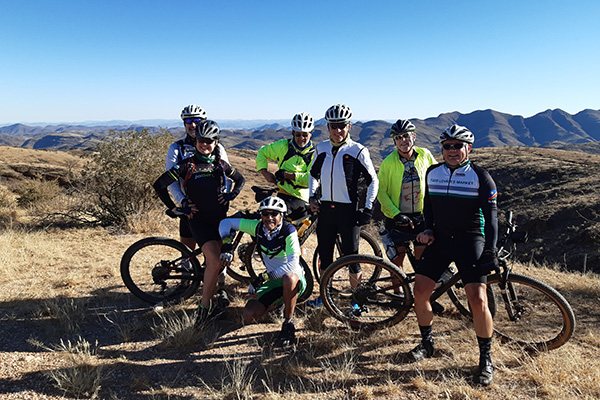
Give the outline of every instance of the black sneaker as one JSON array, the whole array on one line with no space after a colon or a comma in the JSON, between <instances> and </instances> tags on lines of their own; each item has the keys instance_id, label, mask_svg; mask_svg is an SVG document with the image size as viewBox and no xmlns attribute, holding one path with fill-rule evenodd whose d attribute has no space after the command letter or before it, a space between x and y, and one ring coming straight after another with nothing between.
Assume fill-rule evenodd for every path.
<instances>
[{"instance_id":1,"label":"black sneaker","mask_svg":"<svg viewBox=\"0 0 600 400\"><path fill-rule=\"evenodd\" d=\"M433 301L432 303L431 301L432 310L435 315L439 315L443 314L444 310L445 310L444 306L437 302L438 301Z\"/></svg>"},{"instance_id":2,"label":"black sneaker","mask_svg":"<svg viewBox=\"0 0 600 400\"><path fill-rule=\"evenodd\" d=\"M223 308L223 309L229 306L231 302L227 293L224 289L218 289L216 294L215 297L217 303L219 307Z\"/></svg>"},{"instance_id":3,"label":"black sneaker","mask_svg":"<svg viewBox=\"0 0 600 400\"><path fill-rule=\"evenodd\" d=\"M295 341L295 327L293 322L283 323L281 331L277 339L276 344L282 347L292 345Z\"/></svg>"},{"instance_id":4,"label":"black sneaker","mask_svg":"<svg viewBox=\"0 0 600 400\"><path fill-rule=\"evenodd\" d=\"M485 386L489 386L491 383L493 378L494 368L493 364L490 358L485 358L480 360L477 374L475 377L475 382L481 385Z\"/></svg>"},{"instance_id":5,"label":"black sneaker","mask_svg":"<svg viewBox=\"0 0 600 400\"><path fill-rule=\"evenodd\" d=\"M420 361L426 358L432 357L434 353L434 347L433 342L423 342L423 341L408 353L408 357L416 361Z\"/></svg>"}]
</instances>

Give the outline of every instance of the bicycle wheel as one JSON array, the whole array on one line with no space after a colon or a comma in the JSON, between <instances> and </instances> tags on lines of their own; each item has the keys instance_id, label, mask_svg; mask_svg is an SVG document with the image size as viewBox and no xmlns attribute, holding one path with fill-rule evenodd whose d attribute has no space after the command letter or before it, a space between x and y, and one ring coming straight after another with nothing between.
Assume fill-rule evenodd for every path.
<instances>
[{"instance_id":1,"label":"bicycle wheel","mask_svg":"<svg viewBox=\"0 0 600 400\"><path fill-rule=\"evenodd\" d=\"M190 297L198 288L203 277L203 271L197 259L189 249L179 241L162 237L151 237L140 240L129 247L122 257L120 265L121 276L126 287L136 296L142 300L153 304L161 302L173 302Z\"/></svg>"},{"instance_id":2,"label":"bicycle wheel","mask_svg":"<svg viewBox=\"0 0 600 400\"><path fill-rule=\"evenodd\" d=\"M365 230L361 229L360 234L358 254L371 255L382 257L382 251L376 238ZM317 246L314 252L313 259L313 272L316 280L320 281L321 272L320 268L319 247ZM342 256L339 240L336 240L336 245L334 248L334 261ZM376 273L377 269L372 271Z\"/></svg>"},{"instance_id":3,"label":"bicycle wheel","mask_svg":"<svg viewBox=\"0 0 600 400\"><path fill-rule=\"evenodd\" d=\"M405 274L400 269L390 262L379 257L359 254L342 257L329 266L323 273L320 289L321 298L327 310L337 319L355 329L381 329L395 324L405 318L413 305L413 293ZM349 277L350 266L359 264L364 277L370 277L354 287L350 282Z\"/></svg>"},{"instance_id":4,"label":"bicycle wheel","mask_svg":"<svg viewBox=\"0 0 600 400\"><path fill-rule=\"evenodd\" d=\"M452 303L460 314L471 319L473 314L471 313L463 283L460 280L451 287L446 292ZM488 301L488 307L492 316L495 316L497 309L497 300L493 288L488 285L486 288L486 292Z\"/></svg>"},{"instance_id":5,"label":"bicycle wheel","mask_svg":"<svg viewBox=\"0 0 600 400\"><path fill-rule=\"evenodd\" d=\"M250 272L250 268L247 267L246 254L248 250L252 252L255 247L255 243L249 235L244 235L241 241L237 247L236 252L237 257L235 257L233 261L227 268L227 274L234 279L240 282L249 284L253 278ZM252 248L251 250L247 249Z\"/></svg>"},{"instance_id":6,"label":"bicycle wheel","mask_svg":"<svg viewBox=\"0 0 600 400\"><path fill-rule=\"evenodd\" d=\"M306 283L306 287L304 293L300 296L298 296L297 305L303 303L309 299L314 289L314 279L312 275L309 267L305 260L300 256L300 264L304 271Z\"/></svg>"},{"instance_id":7,"label":"bicycle wheel","mask_svg":"<svg viewBox=\"0 0 600 400\"><path fill-rule=\"evenodd\" d=\"M505 286L497 274L488 277L488 284L497 295L498 307L494 320L494 331L500 336L502 341L513 342L530 349L541 350L548 350L558 348L567 342L573 334L576 322L572 308L560 293L545 283L532 277L510 273Z\"/></svg>"}]
</instances>

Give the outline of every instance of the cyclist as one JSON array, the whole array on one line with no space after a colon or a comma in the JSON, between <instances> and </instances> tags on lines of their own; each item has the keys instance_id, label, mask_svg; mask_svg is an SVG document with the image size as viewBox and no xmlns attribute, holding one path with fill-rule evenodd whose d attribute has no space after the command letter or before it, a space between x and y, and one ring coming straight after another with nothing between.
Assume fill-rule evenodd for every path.
<instances>
[{"instance_id":1,"label":"cyclist","mask_svg":"<svg viewBox=\"0 0 600 400\"><path fill-rule=\"evenodd\" d=\"M252 322L262 318L271 306L284 302L284 319L278 341L279 345L289 345L295 341L295 327L293 318L297 297L306 291L306 282L303 269L300 265L300 247L295 227L284 219L287 208L285 203L281 198L272 196L265 199L260 204L259 209L261 220L227 218L220 222L219 231L224 243L221 256L224 265L228 265L233 259L233 254L231 242L237 229L256 237L257 245L267 270L267 278L261 276L250 285L250 293L257 295L248 301L243 312L243 317L246 322Z\"/></svg>"},{"instance_id":2,"label":"cyclist","mask_svg":"<svg viewBox=\"0 0 600 400\"><path fill-rule=\"evenodd\" d=\"M256 168L268 182L275 184L279 187L278 196L286 202L289 215L293 221L307 214L308 202L308 171L314 152L311 136L314 129L314 120L310 114L302 112L295 115L291 121L292 139L283 139L262 147L258 151L256 159ZM268 159L277 161L278 169L274 174L268 171Z\"/></svg>"},{"instance_id":3,"label":"cyclist","mask_svg":"<svg viewBox=\"0 0 600 400\"><path fill-rule=\"evenodd\" d=\"M418 360L432 356L434 352L432 329L433 315L429 298L438 280L451 261L455 262L463 282L472 314L480 352L479 366L475 381L486 386L492 382L494 368L491 358L493 323L487 300L486 289L486 275L498 266L496 243L498 235L497 210L497 192L495 183L487 171L471 162L469 156L475 136L466 127L455 125L442 132L440 139L444 162L430 167L426 176L426 190L424 204L425 230L417 235L418 242L428 245L423 254L422 261L417 267L414 287L415 309L422 339L419 345L409 352L409 357Z\"/></svg>"},{"instance_id":4,"label":"cyclist","mask_svg":"<svg viewBox=\"0 0 600 400\"><path fill-rule=\"evenodd\" d=\"M203 108L197 105L191 104L183 108L180 116L183 121L186 134L185 138L178 140L170 145L167 151L165 170L169 170L184 159L191 157L195 151L195 131L199 123L207 119L207 113ZM180 218L179 223L180 241L192 250L196 248L196 243L189 226L188 218ZM183 183L183 178L179 182L175 182L169 186L169 190L176 203L180 204L185 207L190 206L190 204L182 204L183 201L189 201L184 192ZM221 159L229 163L227 154L223 146L219 142L218 147ZM219 276L219 287L223 286L225 282L225 270ZM221 296L226 296L225 291L220 290Z\"/></svg>"},{"instance_id":5,"label":"cyclist","mask_svg":"<svg viewBox=\"0 0 600 400\"><path fill-rule=\"evenodd\" d=\"M219 273L221 269L220 254L221 245L218 227L221 220L225 218L230 202L239 194L245 182L243 176L227 162L221 159L218 144L220 137L220 130L216 122L209 120L198 122L195 131L195 151L193 156L182 160L159 177L153 185L159 197L168 208L168 215L173 216L186 216L189 222L190 232L205 256L206 264L206 270L204 274L203 292L198 315L197 323L199 324L216 314L216 307L212 306L212 299ZM172 183L180 181L181 179L186 197L181 201L182 207L177 207L169 195L168 188ZM223 192L228 177L233 180L234 186L231 192Z\"/></svg>"},{"instance_id":6,"label":"cyclist","mask_svg":"<svg viewBox=\"0 0 600 400\"><path fill-rule=\"evenodd\" d=\"M342 104L335 104L328 109L325 114L330 137L316 146L315 153L310 170L309 185L310 207L313 212L319 212L319 222L316 229L321 270L332 264L336 237L340 233L343 255L358 254L360 226L368 224L371 219L373 206L378 188L378 179L367 148L351 139L350 135L352 111L349 106ZM362 176L368 185L364 208L359 208L359 180ZM350 273L350 282L352 287L357 287L362 277L359 264L352 266ZM322 305L321 298L308 303L314 306Z\"/></svg>"},{"instance_id":7,"label":"cyclist","mask_svg":"<svg viewBox=\"0 0 600 400\"><path fill-rule=\"evenodd\" d=\"M396 246L408 240L414 240L417 234L423 230L423 200L425 189L425 175L428 168L437 162L429 150L415 146L416 133L414 124L407 120L398 119L391 127L390 135L393 139L396 149L388 156L384 160L380 166L378 174L379 186L377 197L385 218L385 226ZM390 260L402 270L406 249L402 247L397 247L396 257Z\"/></svg>"}]
</instances>

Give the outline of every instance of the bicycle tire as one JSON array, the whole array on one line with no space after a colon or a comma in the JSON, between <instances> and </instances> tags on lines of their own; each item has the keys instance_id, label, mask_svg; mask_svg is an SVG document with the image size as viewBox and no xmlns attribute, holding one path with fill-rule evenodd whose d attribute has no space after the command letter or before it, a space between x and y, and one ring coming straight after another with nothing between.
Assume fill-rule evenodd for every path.
<instances>
[{"instance_id":1,"label":"bicycle tire","mask_svg":"<svg viewBox=\"0 0 600 400\"><path fill-rule=\"evenodd\" d=\"M464 286L460 280L455 285L449 288L446 293L457 310L460 314L468 318L472 318L472 314L468 303ZM493 318L496 313L497 309L497 301L495 293L493 289L489 285L486 287L486 291L488 302L488 307Z\"/></svg>"},{"instance_id":2,"label":"bicycle tire","mask_svg":"<svg viewBox=\"0 0 600 400\"><path fill-rule=\"evenodd\" d=\"M531 350L548 350L555 349L565 344L572 337L576 324L575 317L572 309L568 302L558 291L542 281L528 276L510 273L506 281L506 291L501 291L501 277L497 274L488 277L488 284L497 293L498 301L498 309L494 318L494 332L500 337L503 342L512 342ZM517 312L517 318L510 319L508 311L509 307ZM509 301L503 296L510 297Z\"/></svg>"},{"instance_id":3,"label":"bicycle tire","mask_svg":"<svg viewBox=\"0 0 600 400\"><path fill-rule=\"evenodd\" d=\"M246 252L249 247L255 248L255 242L253 241L241 243L237 246L236 252L236 256L231 264L227 268L227 275L236 280L242 283L250 284L253 278L249 271L248 265L246 261Z\"/></svg>"},{"instance_id":4,"label":"bicycle tire","mask_svg":"<svg viewBox=\"0 0 600 400\"><path fill-rule=\"evenodd\" d=\"M324 306L335 318L353 329L382 329L396 324L405 318L413 306L414 298L411 286L404 272L390 262L380 257L359 254L341 257L333 263L324 271L320 288L320 293ZM353 264L360 264L362 272L378 269L378 274L367 272L370 278L361 282L356 288L352 288L348 279L349 266ZM393 292L396 287L399 293Z\"/></svg>"},{"instance_id":5,"label":"bicycle tire","mask_svg":"<svg viewBox=\"0 0 600 400\"><path fill-rule=\"evenodd\" d=\"M360 233L359 246L359 250L358 254L366 254L373 255L378 257L382 257L382 252L378 242L376 238L365 230L361 229ZM313 272L316 281L320 281L320 268L319 245L315 249L313 257ZM338 243L336 240L336 245L334 249L334 261L340 257L341 251L338 245Z\"/></svg>"},{"instance_id":6,"label":"bicycle tire","mask_svg":"<svg viewBox=\"0 0 600 400\"><path fill-rule=\"evenodd\" d=\"M198 260L187 246L176 240L163 237L148 237L140 240L131 245L123 254L120 265L121 276L124 283L131 293L142 300L151 304L176 302L188 298L194 294L198 288L203 277L203 271Z\"/></svg>"}]
</instances>

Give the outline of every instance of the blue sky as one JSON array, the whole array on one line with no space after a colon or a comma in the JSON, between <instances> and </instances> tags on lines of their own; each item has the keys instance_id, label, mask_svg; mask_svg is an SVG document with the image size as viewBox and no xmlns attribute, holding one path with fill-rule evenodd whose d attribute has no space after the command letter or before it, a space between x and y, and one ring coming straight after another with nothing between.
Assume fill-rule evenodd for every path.
<instances>
[{"instance_id":1,"label":"blue sky","mask_svg":"<svg viewBox=\"0 0 600 400\"><path fill-rule=\"evenodd\" d=\"M0 0L0 124L23 122L67 122L122 119L128 120L177 118L182 107L193 102L205 108L212 119L286 119L303 110L320 119L331 104L340 103L351 105L356 120L424 118L455 110L464 113L487 108L528 117L549 108L560 108L572 114L587 108L600 109L600 30L598 1L370 1L178 1L150 0L60 1Z\"/></svg>"}]
</instances>

